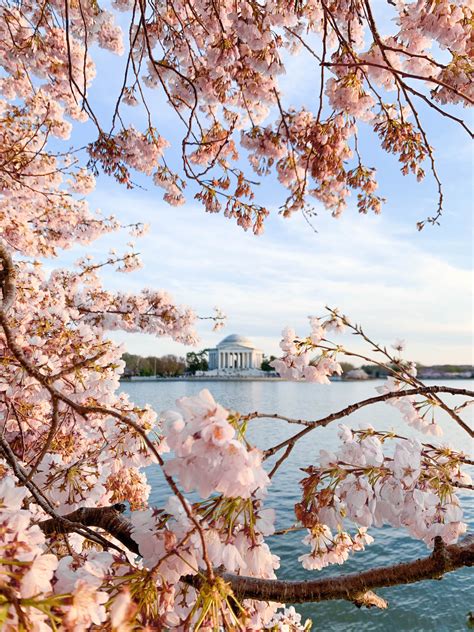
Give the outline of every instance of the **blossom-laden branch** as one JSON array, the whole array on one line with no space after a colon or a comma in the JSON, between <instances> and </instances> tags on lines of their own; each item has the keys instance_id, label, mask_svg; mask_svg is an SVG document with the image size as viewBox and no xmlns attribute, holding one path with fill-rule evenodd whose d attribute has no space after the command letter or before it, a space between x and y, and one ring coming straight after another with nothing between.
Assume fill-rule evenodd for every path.
<instances>
[{"instance_id":1,"label":"blossom-laden branch","mask_svg":"<svg viewBox=\"0 0 474 632\"><path fill-rule=\"evenodd\" d=\"M386 608L387 604L371 592L374 589L418 582L430 579L439 579L445 574L461 568L474 566L474 537L470 535L463 538L458 544L444 545L443 541L438 535L431 554L419 559L390 566L378 567L355 573L315 580L298 581L263 579L217 572L231 587L234 594L240 599L254 599L265 601L304 603L340 599L351 601L359 606ZM67 516L68 520L90 526L99 527L124 544L132 552L138 555L139 549L132 536L133 524L121 515L124 506L116 505L103 508L82 508ZM64 532L64 527L52 520L51 519L38 524L45 534ZM183 579L198 588L202 582L198 577L189 576Z\"/></svg>"},{"instance_id":2,"label":"blossom-laden branch","mask_svg":"<svg viewBox=\"0 0 474 632\"><path fill-rule=\"evenodd\" d=\"M266 459L284 448L284 453L278 460L271 472L273 476L291 453L297 442L314 429L351 414L361 408L384 401L400 409L408 424L427 434L441 435L442 431L435 419L435 408L442 408L470 437L474 437L474 430L458 414L472 399L455 408L449 406L436 394L443 392L474 397L474 392L463 388L457 393L452 387L426 386L416 376L416 367L414 363L406 362L369 338L359 325L354 325L336 309L327 308L328 315L324 318L309 317L311 330L310 335L305 338L298 337L293 329L287 327L282 333L283 337L280 346L285 355L272 363L281 376L295 380L301 379L307 381L328 384L330 375L340 375L342 370L336 358L341 355L359 358L367 362L373 362L390 374L386 384L378 388L380 395L350 405L342 410L315 421L293 419L276 414L256 413L249 415L249 419L261 417L275 418L306 427L278 444L266 449L265 455ZM360 337L378 354L382 356L383 360L350 351L339 345L329 343L325 337L332 332L342 332L347 328ZM426 399L416 402L415 395L426 394ZM404 345L395 344L394 349L400 352Z\"/></svg>"},{"instance_id":3,"label":"blossom-laden branch","mask_svg":"<svg viewBox=\"0 0 474 632\"><path fill-rule=\"evenodd\" d=\"M136 172L150 176L172 206L184 204L187 181L197 184L196 197L209 213L222 211L244 228L260 234L269 210L256 199L256 182L242 165L240 147L248 150L249 166L258 175L273 172L288 194L281 210L286 217L300 210L306 215L314 198L337 216L345 209L350 192L356 192L358 211L379 213L385 199L377 194L376 170L363 164L357 144L358 126L368 123L379 138L383 149L399 158L402 174L413 173L420 181L425 175L424 164L427 160L438 191L438 202L435 214L417 223L420 230L427 222L437 224L442 211L443 193L432 148L419 110L419 103L471 133L464 120L447 105L473 105L470 29L473 13L469 3L387 3L388 22L397 25L383 37L370 2L275 2L271 5L208 0L197 5L187 0L178 0L161 12L144 0L119 0L106 10L91 0L58 3L45 0L39 7L33 2L1 4L0 37L3 72L0 124L4 130L0 162L2 189L10 191L0 208L7 225L4 234L10 245L39 254L54 254L72 239L83 241L117 228L117 220L94 215L80 196L90 192L101 169L127 187L133 187ZM290 109L282 100L279 82L287 55L303 54L319 75L318 97L312 108ZM97 70L91 55L95 45L126 58L110 121L98 113L88 93ZM181 169L173 171L166 153L170 143L159 130L160 120L149 94L151 89L161 93L171 108L181 129ZM72 122L91 121L97 133L87 143L70 151L51 152L48 141L70 137ZM127 108L138 105L144 114L143 130L129 123ZM84 149L89 157L86 166L79 161ZM117 22L124 23L125 36ZM115 11L123 12L117 21Z\"/></svg>"},{"instance_id":4,"label":"blossom-laden branch","mask_svg":"<svg viewBox=\"0 0 474 632\"><path fill-rule=\"evenodd\" d=\"M460 395L474 398L474 392L467 389L460 389L452 387L436 386L426 386L403 390L403 395L398 392L386 392L380 395L357 402L346 407L340 411L330 414L323 418L313 421L289 418L275 413L263 413L265 412L251 413L248 416L249 419L259 418L266 419L279 419L287 422L293 424L305 426L305 428L289 438L272 447L265 449L265 457L266 459L285 447L293 447L298 441L312 430L318 427L323 427L336 420L341 419L351 414L364 407L392 399L399 399L405 397L410 397L414 395L436 393L448 393L454 395ZM474 431L466 424L462 422L462 427L471 437L474 436Z\"/></svg>"}]
</instances>

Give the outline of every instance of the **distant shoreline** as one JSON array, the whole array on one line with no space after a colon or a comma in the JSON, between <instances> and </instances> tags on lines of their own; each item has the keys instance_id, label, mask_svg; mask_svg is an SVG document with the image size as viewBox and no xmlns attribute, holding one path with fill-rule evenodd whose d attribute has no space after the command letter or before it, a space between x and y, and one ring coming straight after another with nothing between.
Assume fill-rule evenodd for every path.
<instances>
[{"instance_id":1,"label":"distant shoreline","mask_svg":"<svg viewBox=\"0 0 474 632\"><path fill-rule=\"evenodd\" d=\"M271 382L292 381L279 377L269 377L251 376L247 377L241 376L213 376L159 377L132 376L134 377L121 377L120 381L125 383L148 382L207 382L211 381L220 382L230 382L239 381L246 382ZM426 381L453 380L465 380L474 379L474 376L469 377L449 376L442 376L438 377L430 377L420 378ZM370 377L366 379L329 379L333 382L366 382L386 379L382 376L380 377Z\"/></svg>"},{"instance_id":2,"label":"distant shoreline","mask_svg":"<svg viewBox=\"0 0 474 632\"><path fill-rule=\"evenodd\" d=\"M190 377L192 376L180 377L143 377L135 376L130 378L126 377L120 377L120 382L162 382L166 381L181 382L188 381L192 382L203 381L260 381L264 382L271 381L285 381L282 377L266 377L254 376L250 377L236 376L208 376L210 377L202 376L198 376Z\"/></svg>"}]
</instances>

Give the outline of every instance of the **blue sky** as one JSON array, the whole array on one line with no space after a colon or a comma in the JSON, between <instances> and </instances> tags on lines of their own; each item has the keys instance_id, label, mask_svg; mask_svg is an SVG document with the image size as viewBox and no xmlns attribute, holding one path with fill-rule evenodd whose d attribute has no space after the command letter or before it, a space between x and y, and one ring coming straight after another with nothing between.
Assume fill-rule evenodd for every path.
<instances>
[{"instance_id":1,"label":"blue sky","mask_svg":"<svg viewBox=\"0 0 474 632\"><path fill-rule=\"evenodd\" d=\"M469 138L458 126L419 106L436 158L445 193L445 211L439 227L428 226L419 234L415 222L434 213L436 205L436 187L430 175L419 185L414 178L401 176L396 158L381 151L375 136L366 128L361 135L361 148L366 164L378 167L380 193L388 199L381 216L359 216L352 202L344 215L337 221L316 204L315 234L299 214L284 220L276 211L285 199L285 191L271 178L261 183L258 199L274 210L267 222L265 234L257 238L221 215L208 215L194 200L190 186L187 205L174 209L162 201L162 191L146 178L136 177L140 187L129 192L103 174L98 178L97 189L90 197L91 206L116 215L122 222L145 221L151 225L151 232L136 243L145 265L143 269L131 275L103 274L104 283L112 289L138 290L142 287L162 288L172 293L178 303L191 305L200 315L210 314L214 305L220 306L228 316L226 328L214 334L206 321L199 324L200 348L214 346L225 334L240 333L253 339L267 354L278 353L279 332L288 324L305 334L307 314L321 314L324 305L338 306L381 342L389 344L396 338L407 339L407 357L425 363L473 363L472 326L473 315L472 274L472 152ZM314 106L318 92L318 73L311 70L305 57L293 57L280 84L288 104ZM102 52L96 57L98 75L90 92L104 120L111 105L109 98L121 81L120 70L124 61ZM170 340L140 335L112 334L132 353L148 354L185 353L188 349ZM149 93L159 132L172 141L179 138L178 123L157 93ZM119 249L130 237L117 235L103 238L87 249L100 259L113 246ZM83 143L90 138L87 124L75 128L73 141ZM128 115L138 128L144 124L139 110L127 108ZM66 265L84 252L78 247L60 259ZM179 154L172 148L166 158L179 165ZM458 112L466 118L466 110Z\"/></svg>"}]
</instances>

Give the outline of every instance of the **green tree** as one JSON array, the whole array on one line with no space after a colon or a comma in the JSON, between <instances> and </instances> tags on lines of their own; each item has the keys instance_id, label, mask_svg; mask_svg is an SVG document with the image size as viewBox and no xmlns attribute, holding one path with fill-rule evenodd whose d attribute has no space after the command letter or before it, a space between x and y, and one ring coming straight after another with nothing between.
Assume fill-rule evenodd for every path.
<instances>
[{"instance_id":1,"label":"green tree","mask_svg":"<svg viewBox=\"0 0 474 632\"><path fill-rule=\"evenodd\" d=\"M377 378L386 377L390 373L388 369L375 364L370 364L368 365L364 365L361 367L370 377ZM386 365L389 366L391 365Z\"/></svg>"},{"instance_id":2,"label":"green tree","mask_svg":"<svg viewBox=\"0 0 474 632\"><path fill-rule=\"evenodd\" d=\"M198 371L207 371L209 367L207 357L208 350L206 349L199 352L191 352L187 353L186 358L186 363L187 371L194 375Z\"/></svg>"},{"instance_id":3,"label":"green tree","mask_svg":"<svg viewBox=\"0 0 474 632\"><path fill-rule=\"evenodd\" d=\"M271 372L271 371L275 371L274 367L270 366L271 362L277 358L271 354L270 359L265 356L264 356L260 367L262 371Z\"/></svg>"},{"instance_id":4,"label":"green tree","mask_svg":"<svg viewBox=\"0 0 474 632\"><path fill-rule=\"evenodd\" d=\"M124 375L140 375L140 364L143 359L139 356L134 354L124 353L122 357L126 365L124 371Z\"/></svg>"},{"instance_id":5,"label":"green tree","mask_svg":"<svg viewBox=\"0 0 474 632\"><path fill-rule=\"evenodd\" d=\"M343 374L347 373L355 368L354 365L348 362L340 362L340 365L342 369L343 373Z\"/></svg>"}]
</instances>

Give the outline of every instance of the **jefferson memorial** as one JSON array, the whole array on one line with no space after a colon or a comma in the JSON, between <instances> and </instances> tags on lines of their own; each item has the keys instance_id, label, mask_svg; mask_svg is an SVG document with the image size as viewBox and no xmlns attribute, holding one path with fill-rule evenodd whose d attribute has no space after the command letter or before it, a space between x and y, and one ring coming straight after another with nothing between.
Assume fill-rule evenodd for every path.
<instances>
[{"instance_id":1,"label":"jefferson memorial","mask_svg":"<svg viewBox=\"0 0 474 632\"><path fill-rule=\"evenodd\" d=\"M263 352L254 345L248 338L236 334L232 334L223 339L216 348L208 350L208 355L209 371L229 373L242 373L260 371L263 356Z\"/></svg>"}]
</instances>

